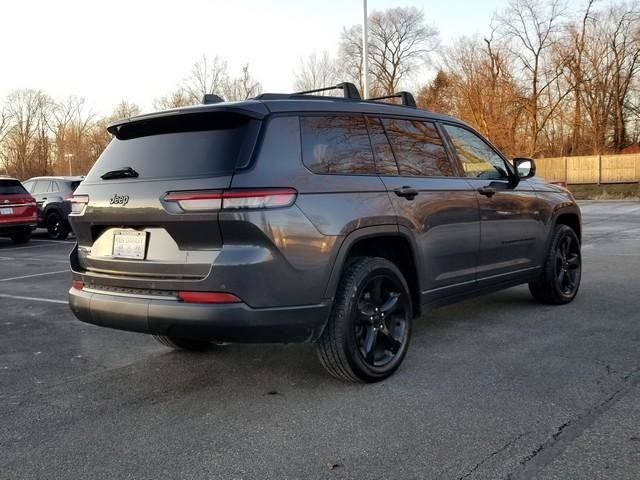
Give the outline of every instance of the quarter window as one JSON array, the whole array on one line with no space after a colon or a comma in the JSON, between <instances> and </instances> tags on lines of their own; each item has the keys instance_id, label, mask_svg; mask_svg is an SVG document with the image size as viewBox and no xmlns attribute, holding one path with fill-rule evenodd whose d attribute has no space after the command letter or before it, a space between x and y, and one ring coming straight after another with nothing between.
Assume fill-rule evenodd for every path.
<instances>
[{"instance_id":1,"label":"quarter window","mask_svg":"<svg viewBox=\"0 0 640 480\"><path fill-rule=\"evenodd\" d=\"M445 125L446 130L453 144L467 177L471 177L491 179L500 179L508 177L505 162L486 142L473 132L463 128L450 125Z\"/></svg>"},{"instance_id":2,"label":"quarter window","mask_svg":"<svg viewBox=\"0 0 640 480\"><path fill-rule=\"evenodd\" d=\"M368 134L363 116L301 116L303 163L314 173L327 174L375 174L375 168Z\"/></svg>"},{"instance_id":3,"label":"quarter window","mask_svg":"<svg viewBox=\"0 0 640 480\"><path fill-rule=\"evenodd\" d=\"M442 141L434 124L430 122L394 119L383 119L383 124L392 146L401 176L454 176L454 171Z\"/></svg>"}]
</instances>

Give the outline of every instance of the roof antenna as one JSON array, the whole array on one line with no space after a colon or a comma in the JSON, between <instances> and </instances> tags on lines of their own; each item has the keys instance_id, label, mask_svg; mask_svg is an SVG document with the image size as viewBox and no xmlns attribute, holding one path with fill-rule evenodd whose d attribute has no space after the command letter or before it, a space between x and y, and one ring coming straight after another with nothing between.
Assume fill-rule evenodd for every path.
<instances>
[{"instance_id":1,"label":"roof antenna","mask_svg":"<svg viewBox=\"0 0 640 480\"><path fill-rule=\"evenodd\" d=\"M208 93L209 94L205 94L202 98L202 104L212 104L224 102L223 98L217 95Z\"/></svg>"}]
</instances>

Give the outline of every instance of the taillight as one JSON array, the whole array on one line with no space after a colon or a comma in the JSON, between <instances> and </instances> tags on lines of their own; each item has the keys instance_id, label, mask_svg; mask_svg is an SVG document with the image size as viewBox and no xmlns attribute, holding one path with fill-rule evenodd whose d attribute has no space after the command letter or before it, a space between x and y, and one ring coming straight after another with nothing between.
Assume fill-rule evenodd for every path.
<instances>
[{"instance_id":1,"label":"taillight","mask_svg":"<svg viewBox=\"0 0 640 480\"><path fill-rule=\"evenodd\" d=\"M89 195L74 195L70 198L71 208L71 213L79 214L82 213L89 201Z\"/></svg>"},{"instance_id":2,"label":"taillight","mask_svg":"<svg viewBox=\"0 0 640 480\"><path fill-rule=\"evenodd\" d=\"M169 192L164 198L164 202L175 202L183 211L205 211L220 210L222 205L222 192L218 191L201 191L199 192Z\"/></svg>"},{"instance_id":3,"label":"taillight","mask_svg":"<svg viewBox=\"0 0 640 480\"><path fill-rule=\"evenodd\" d=\"M242 301L236 296L232 294L223 292L210 292L188 291L179 291L178 296L182 301L190 303L238 303Z\"/></svg>"},{"instance_id":4,"label":"taillight","mask_svg":"<svg viewBox=\"0 0 640 480\"><path fill-rule=\"evenodd\" d=\"M74 289L81 290L84 288L84 284L82 281L78 280L72 280L71 285L72 288Z\"/></svg>"},{"instance_id":5,"label":"taillight","mask_svg":"<svg viewBox=\"0 0 640 480\"><path fill-rule=\"evenodd\" d=\"M177 204L181 210L189 212L246 209L278 208L290 206L295 202L297 191L291 188L269 188L265 189L230 190L222 191L202 191L170 192L164 196L163 201Z\"/></svg>"}]
</instances>

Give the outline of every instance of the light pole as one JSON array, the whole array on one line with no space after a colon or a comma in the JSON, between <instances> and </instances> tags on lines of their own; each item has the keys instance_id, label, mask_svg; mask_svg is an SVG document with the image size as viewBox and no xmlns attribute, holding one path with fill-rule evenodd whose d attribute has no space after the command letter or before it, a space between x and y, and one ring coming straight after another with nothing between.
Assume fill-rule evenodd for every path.
<instances>
[{"instance_id":1,"label":"light pole","mask_svg":"<svg viewBox=\"0 0 640 480\"><path fill-rule=\"evenodd\" d=\"M74 156L73 153L65 153L64 156L67 160L68 162L69 172L69 176L72 176L72 172L71 161L72 157Z\"/></svg>"},{"instance_id":2,"label":"light pole","mask_svg":"<svg viewBox=\"0 0 640 480\"><path fill-rule=\"evenodd\" d=\"M363 9L364 13L363 28L363 87L364 91L363 94L365 100L369 97L369 89L368 54L368 23L367 4L367 0L363 0Z\"/></svg>"}]
</instances>

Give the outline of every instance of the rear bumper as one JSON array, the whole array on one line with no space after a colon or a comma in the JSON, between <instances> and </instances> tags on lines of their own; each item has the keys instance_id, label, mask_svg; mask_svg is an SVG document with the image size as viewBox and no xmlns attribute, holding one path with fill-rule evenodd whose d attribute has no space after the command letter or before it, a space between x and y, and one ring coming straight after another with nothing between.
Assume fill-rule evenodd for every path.
<instances>
[{"instance_id":1,"label":"rear bumper","mask_svg":"<svg viewBox=\"0 0 640 480\"><path fill-rule=\"evenodd\" d=\"M26 230L32 230L36 228L36 221L32 219L24 221L0 222L0 235L6 235Z\"/></svg>"},{"instance_id":2,"label":"rear bumper","mask_svg":"<svg viewBox=\"0 0 640 480\"><path fill-rule=\"evenodd\" d=\"M182 302L174 299L151 299L91 292L72 288L69 292L69 305L75 316L83 322L116 329L159 335L172 335L185 338L223 341L243 343L259 343L268 342L281 343L314 341L321 333L329 313L330 305L324 303L315 305L254 309L243 303L227 304L206 304Z\"/></svg>"}]
</instances>

